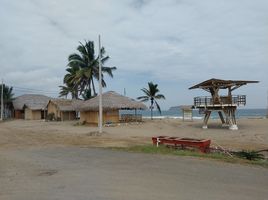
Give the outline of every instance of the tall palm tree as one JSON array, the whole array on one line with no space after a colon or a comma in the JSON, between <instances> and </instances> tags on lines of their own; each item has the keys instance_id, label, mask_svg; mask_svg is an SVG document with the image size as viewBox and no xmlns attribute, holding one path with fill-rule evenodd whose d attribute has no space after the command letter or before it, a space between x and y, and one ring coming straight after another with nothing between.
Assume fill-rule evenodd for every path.
<instances>
[{"instance_id":1,"label":"tall palm tree","mask_svg":"<svg viewBox=\"0 0 268 200\"><path fill-rule=\"evenodd\" d=\"M146 96L141 96L136 99L143 101L141 102L145 102L150 101L151 118L152 120L153 118L153 112L154 104L155 104L160 114L161 114L161 109L159 105L156 100L157 99L165 99L165 96L162 94L158 94L156 93L160 92L158 88L158 84L153 84L153 82L148 82L148 89L146 88L141 89L141 91L143 91L145 95Z\"/></svg>"},{"instance_id":2,"label":"tall palm tree","mask_svg":"<svg viewBox=\"0 0 268 200\"><path fill-rule=\"evenodd\" d=\"M0 88L0 93L2 90L2 86L3 88L3 101L4 103L9 102L11 102L13 99L14 94L13 93L13 87L6 86L5 83L3 86L1 83Z\"/></svg>"},{"instance_id":3,"label":"tall palm tree","mask_svg":"<svg viewBox=\"0 0 268 200\"><path fill-rule=\"evenodd\" d=\"M102 46L100 54L96 57L95 55L94 44L92 41L85 41L85 45L80 42L80 45L77 47L78 53L71 54L68 58L68 68L66 69L67 73L64 78L64 82L66 86L61 86L61 91L60 95L65 96L72 92L72 88L76 93L75 98L78 98L78 90L80 95L89 98L88 95L93 94L93 97L97 95L94 82L94 79L97 80L99 79L99 73L98 69L99 63L99 56L101 56L101 61L103 66L109 59L109 56L105 56L105 50ZM113 77L113 71L116 70L116 67L110 67L102 66L102 87L106 87L106 83L103 78L104 76L103 74L106 73L111 77ZM93 90L93 92L90 91Z\"/></svg>"},{"instance_id":4,"label":"tall palm tree","mask_svg":"<svg viewBox=\"0 0 268 200\"><path fill-rule=\"evenodd\" d=\"M3 86L1 83L0 88L0 93L2 90L2 86L3 88L3 103L4 107L3 110L4 118L11 117L11 109L12 103L11 103L13 99L14 95L13 91L13 87L9 87L4 84ZM1 103L1 97L0 99L0 105ZM1 107L0 110L2 109Z\"/></svg>"}]
</instances>

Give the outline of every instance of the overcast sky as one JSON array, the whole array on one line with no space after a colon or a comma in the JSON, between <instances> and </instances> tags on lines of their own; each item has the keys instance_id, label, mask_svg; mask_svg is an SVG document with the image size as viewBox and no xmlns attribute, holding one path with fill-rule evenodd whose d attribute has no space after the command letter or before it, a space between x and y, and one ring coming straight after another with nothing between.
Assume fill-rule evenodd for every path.
<instances>
[{"instance_id":1,"label":"overcast sky","mask_svg":"<svg viewBox=\"0 0 268 200\"><path fill-rule=\"evenodd\" d=\"M15 91L17 95L28 91L17 88L28 88L54 92L45 94L56 97L66 69L68 55L76 52L79 41L90 40L94 41L97 48L98 33L102 38L102 43L111 59L107 64L118 68L114 73L114 79L107 78L108 86L105 91L113 90L122 94L125 87L127 95L134 98L142 95L140 89L147 86L147 82L152 81L159 84L160 92L166 96L166 100L158 102L165 110L172 106L193 103L193 96L208 95L205 91L187 90L192 85L211 78L254 80L259 80L260 84L250 84L235 91L236 94L247 94L247 108L265 108L267 104L268 76L268 0L138 0L0 0L0 78L4 78L6 84L16 87Z\"/></svg>"}]
</instances>

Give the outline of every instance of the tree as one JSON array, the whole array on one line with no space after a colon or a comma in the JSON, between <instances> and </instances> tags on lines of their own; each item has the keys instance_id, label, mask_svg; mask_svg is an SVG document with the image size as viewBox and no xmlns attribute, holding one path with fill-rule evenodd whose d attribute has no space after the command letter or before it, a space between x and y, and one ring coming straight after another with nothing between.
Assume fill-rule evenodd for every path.
<instances>
[{"instance_id":1,"label":"tree","mask_svg":"<svg viewBox=\"0 0 268 200\"><path fill-rule=\"evenodd\" d=\"M82 98L85 100L87 100L91 98L92 97L91 90L87 90L82 94Z\"/></svg>"},{"instance_id":2,"label":"tree","mask_svg":"<svg viewBox=\"0 0 268 200\"><path fill-rule=\"evenodd\" d=\"M61 89L60 93L60 97L65 96L67 99L67 95L70 93L72 97L72 99L78 99L78 84L76 82L76 77L79 70L79 68L78 66L74 66L66 69L66 70L68 73L64 76L64 80L63 81L65 84L65 86L59 86Z\"/></svg>"},{"instance_id":3,"label":"tree","mask_svg":"<svg viewBox=\"0 0 268 200\"><path fill-rule=\"evenodd\" d=\"M13 93L13 87L9 87L4 84L3 87L3 99L4 103L9 102L11 102L13 99L14 94ZM0 93L2 90L2 83L0 86Z\"/></svg>"},{"instance_id":4,"label":"tree","mask_svg":"<svg viewBox=\"0 0 268 200\"><path fill-rule=\"evenodd\" d=\"M65 86L60 86L61 88L60 96L67 96L70 92L72 95L72 97L77 99L80 94L84 97L89 98L98 94L96 92L94 80L99 80L99 56L101 56L102 70L102 75L101 73L102 81L102 86L106 88L106 83L104 80L104 73L108 74L111 77L113 77L113 71L116 70L116 67L108 67L103 65L109 60L109 56L105 56L105 50L102 46L100 54L96 58L94 47L94 42L90 41L85 41L85 45L80 42L80 44L77 48L78 53L71 54L68 58L68 63L66 71L68 72L64 77L64 82Z\"/></svg>"},{"instance_id":5,"label":"tree","mask_svg":"<svg viewBox=\"0 0 268 200\"><path fill-rule=\"evenodd\" d=\"M146 96L141 96L136 99L143 101L141 102L145 102L150 101L151 118L152 120L153 118L153 112L154 104L155 104L160 114L161 114L161 109L159 105L156 100L157 99L165 99L165 96L162 94L157 94L160 92L158 88L158 84L153 84L153 82L148 82L148 89L144 88L140 90L143 91L145 95Z\"/></svg>"},{"instance_id":6,"label":"tree","mask_svg":"<svg viewBox=\"0 0 268 200\"><path fill-rule=\"evenodd\" d=\"M12 103L11 103L13 99L14 96L13 91L13 87L9 87L5 85L2 85L1 83L0 88L0 96L1 96L2 86L3 88L3 103L4 107L3 110L4 118L11 117L11 109ZM1 104L1 98L0 99L0 106ZM1 107L0 111L2 109Z\"/></svg>"}]
</instances>

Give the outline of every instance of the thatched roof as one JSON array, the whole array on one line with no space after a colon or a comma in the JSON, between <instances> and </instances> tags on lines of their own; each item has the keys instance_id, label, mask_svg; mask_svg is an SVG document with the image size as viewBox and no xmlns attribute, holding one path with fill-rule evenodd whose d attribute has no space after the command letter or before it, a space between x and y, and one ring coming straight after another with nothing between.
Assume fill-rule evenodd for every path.
<instances>
[{"instance_id":1,"label":"thatched roof","mask_svg":"<svg viewBox=\"0 0 268 200\"><path fill-rule=\"evenodd\" d=\"M147 107L141 102L135 101L135 100L128 97L123 96L113 91L108 91L110 92L103 93L102 96L102 100L103 110L105 111L109 110L128 109L128 110L135 109L147 109ZM83 103L76 107L80 111L98 111L99 109L99 96L97 96L93 98L83 102Z\"/></svg>"},{"instance_id":2,"label":"thatched roof","mask_svg":"<svg viewBox=\"0 0 268 200\"><path fill-rule=\"evenodd\" d=\"M62 111L73 111L77 110L75 108L76 106L74 105L76 105L82 102L83 101L78 100L62 99L52 99L48 102L50 102L56 105L59 110Z\"/></svg>"},{"instance_id":3,"label":"thatched roof","mask_svg":"<svg viewBox=\"0 0 268 200\"><path fill-rule=\"evenodd\" d=\"M48 102L51 98L43 95L33 94L25 94L20 96L19 96L14 99L13 101L13 105L15 110L23 110L25 106L32 110L43 110L45 109Z\"/></svg>"},{"instance_id":4,"label":"thatched roof","mask_svg":"<svg viewBox=\"0 0 268 200\"><path fill-rule=\"evenodd\" d=\"M225 80L212 78L212 79L207 80L191 87L188 89L197 89L195 88L207 89L215 86L221 89L225 89L229 87L235 87L237 88L243 85L245 85L249 83L257 83L260 81L255 81L237 80Z\"/></svg>"}]
</instances>

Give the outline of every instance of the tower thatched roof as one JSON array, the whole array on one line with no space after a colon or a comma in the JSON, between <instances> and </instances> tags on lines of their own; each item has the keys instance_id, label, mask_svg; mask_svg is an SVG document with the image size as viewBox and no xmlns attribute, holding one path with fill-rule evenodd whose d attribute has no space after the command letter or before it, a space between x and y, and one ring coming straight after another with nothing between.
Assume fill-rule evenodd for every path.
<instances>
[{"instance_id":1,"label":"tower thatched roof","mask_svg":"<svg viewBox=\"0 0 268 200\"><path fill-rule=\"evenodd\" d=\"M103 102L102 101L103 109L104 111L111 110L126 109L124 110L143 109L147 109L147 107L141 102L135 101L135 100L125 96L123 96L113 91L110 91L102 94L102 98ZM77 105L77 109L80 111L98 111L99 109L99 96L97 96L95 97Z\"/></svg>"},{"instance_id":2,"label":"tower thatched roof","mask_svg":"<svg viewBox=\"0 0 268 200\"><path fill-rule=\"evenodd\" d=\"M221 89L225 89L229 87L233 87L237 88L243 85L245 85L249 83L257 83L260 81L256 81L238 80L225 80L212 78L212 79L207 80L200 83L189 88L190 89L197 89L195 88L207 89L215 86Z\"/></svg>"},{"instance_id":3,"label":"tower thatched roof","mask_svg":"<svg viewBox=\"0 0 268 200\"><path fill-rule=\"evenodd\" d=\"M48 102L51 98L44 95L34 94L26 94L19 96L15 98L12 102L15 110L23 110L25 106L32 110L43 110L45 109Z\"/></svg>"}]
</instances>

